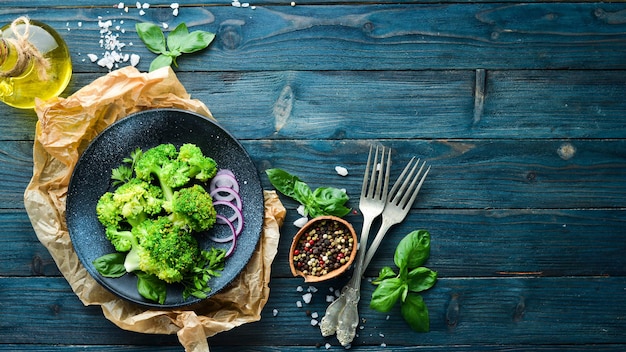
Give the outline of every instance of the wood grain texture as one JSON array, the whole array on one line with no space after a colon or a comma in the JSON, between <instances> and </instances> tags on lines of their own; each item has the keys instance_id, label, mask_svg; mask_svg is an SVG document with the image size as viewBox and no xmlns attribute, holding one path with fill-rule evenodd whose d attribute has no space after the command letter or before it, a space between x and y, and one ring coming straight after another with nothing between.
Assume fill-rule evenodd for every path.
<instances>
[{"instance_id":1,"label":"wood grain texture","mask_svg":"<svg viewBox=\"0 0 626 352\"><path fill-rule=\"evenodd\" d=\"M345 187L356 210L366 150L371 143L393 148L394 177L414 154L432 164L432 170L407 221L391 229L366 273L360 310L363 318L353 351L624 351L626 344L626 242L624 237L626 200L626 4L619 2L498 1L320 0L251 2L255 9L233 7L230 0L207 2L182 0L179 15L174 17L169 1L153 1L144 16L128 1L129 12L116 8L118 2L74 1L69 5L44 0L0 2L0 24L25 14L54 26L69 43L75 71L65 97L109 71L90 61L87 54L103 55L100 21L112 20L111 34L127 45L120 52L140 54L139 70L146 71L153 56L137 38L133 25L139 22L167 23L170 29L180 22L218 34L208 51L180 58L176 74L192 96L206 103L220 124L241 140L256 164L265 189L272 189L263 171L277 166L298 175L313 187L329 186ZM99 307L82 305L58 270L47 250L39 243L23 207L23 193L32 173L32 147L37 119L33 111L21 111L0 104L0 313L0 351L183 351L176 337L123 331L104 318ZM342 349L334 338L322 338L306 311L323 314L327 296L349 279L349 275L318 285L311 304L299 308L295 305L308 285L289 274L287 250L295 231L296 202L281 196L288 212L272 273L270 298L260 320L210 338L211 351L307 352ZM373 286L369 283L381 267L392 265L393 252L400 238L415 229L428 229L432 237L431 257L426 264L440 274L436 286L423 294L431 316L431 333L411 333L396 307L387 315L367 308ZM356 212L346 217L360 230L363 218ZM340 178L333 170L337 164L348 168L349 176Z\"/></svg>"},{"instance_id":2,"label":"wood grain texture","mask_svg":"<svg viewBox=\"0 0 626 352\"><path fill-rule=\"evenodd\" d=\"M623 137L626 97L626 71L547 70L515 71L486 71L482 112L475 116L475 72L459 70L439 71L358 71L326 72L306 71L205 73L203 81L196 81L194 73L180 72L177 77L190 93L208 106L218 121L239 139L374 139L384 132L386 138L403 139L411 138L446 139L462 138L535 139L565 138L606 139ZM2 140L32 140L37 117L34 113L0 106ZM94 75L75 74L65 97L94 80Z\"/></svg>"},{"instance_id":3,"label":"wood grain texture","mask_svg":"<svg viewBox=\"0 0 626 352\"><path fill-rule=\"evenodd\" d=\"M483 4L395 4L373 5L259 6L255 10L223 6L190 7L175 17L169 7L155 7L142 16L137 11L129 12L108 7L59 8L51 11L44 7L27 9L32 19L43 19L61 33L70 46L76 72L107 72L86 58L89 53L99 55L104 51L99 44L100 34L99 19L115 21L111 29L120 24L119 41L139 43L133 24L142 21L168 23L171 28L184 20L192 29L202 29L216 33L217 37L210 50L202 54L181 58L180 64L190 71L375 70L470 69L626 69L623 49L626 39L626 22L623 18L624 4L598 3L535 3L527 4L487 3ZM153 56L143 45L134 45L121 50L140 54L143 58L139 67L146 71ZM0 23L7 23L25 10L4 10L0 15Z\"/></svg>"},{"instance_id":4,"label":"wood grain texture","mask_svg":"<svg viewBox=\"0 0 626 352\"><path fill-rule=\"evenodd\" d=\"M373 286L365 282L362 289L361 314L362 319L353 347L360 346L379 347L384 341L389 347L461 345L509 345L598 344L625 343L623 334L626 299L622 291L626 282L624 278L543 278L529 277L525 278L500 278L440 279L435 287L423 294L431 315L431 330L428 334L411 333L396 307L388 314L372 311L367 306ZM0 323L0 340L20 344L104 344L123 345L123 341L131 341L136 345L160 346L177 344L175 337L134 333L121 330L106 320L97 307L83 307L62 278L0 278L1 309L4 317ZM322 338L317 327L312 326L306 312L323 312L326 306L326 295L330 292L328 284L319 284L310 304L298 309L295 303L302 298L296 287L302 284L290 279L275 279L271 283L272 294L259 322L244 325L209 339L210 344L218 346L238 346L243 340L250 349L274 345L279 341L287 348L299 346L312 346L329 342L337 348L338 344L334 338ZM41 328L55 326L55 334L40 334ZM272 309L280 307L277 317L273 316ZM606 311L606 302L611 302L613 309Z\"/></svg>"}]
</instances>

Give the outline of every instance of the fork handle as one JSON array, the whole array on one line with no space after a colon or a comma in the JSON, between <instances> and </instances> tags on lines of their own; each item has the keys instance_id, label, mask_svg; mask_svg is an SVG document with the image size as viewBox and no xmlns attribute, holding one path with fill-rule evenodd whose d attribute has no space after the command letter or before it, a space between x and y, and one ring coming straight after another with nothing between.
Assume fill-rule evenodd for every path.
<instances>
[{"instance_id":1,"label":"fork handle","mask_svg":"<svg viewBox=\"0 0 626 352\"><path fill-rule=\"evenodd\" d=\"M363 264L366 257L367 246L369 234L374 218L370 217L366 217L364 220L361 235L359 242L359 247L357 251L357 255L355 264L354 275L361 275L364 270Z\"/></svg>"},{"instance_id":2,"label":"fork handle","mask_svg":"<svg viewBox=\"0 0 626 352\"><path fill-rule=\"evenodd\" d=\"M376 252L385 235L388 231L395 223L388 221L387 222L384 217L382 221L381 226L368 250L362 263L360 275L363 275L366 269Z\"/></svg>"}]
</instances>

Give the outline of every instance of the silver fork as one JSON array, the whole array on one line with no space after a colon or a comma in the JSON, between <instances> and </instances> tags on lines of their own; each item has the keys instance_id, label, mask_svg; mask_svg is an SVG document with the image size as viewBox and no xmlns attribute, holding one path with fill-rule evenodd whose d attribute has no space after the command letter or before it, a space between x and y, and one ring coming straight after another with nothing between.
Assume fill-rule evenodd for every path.
<instances>
[{"instance_id":1,"label":"silver fork","mask_svg":"<svg viewBox=\"0 0 626 352\"><path fill-rule=\"evenodd\" d=\"M370 147L361 193L359 206L364 218L363 226L356 259L354 273L351 279L343 289L340 297L330 304L320 324L322 335L327 336L337 333L337 337L341 344L346 346L353 340L358 322L358 311L357 306L360 299L360 288L362 267L366 252L368 238L372 222L383 212L386 202L391 160L391 151L389 150L385 161L385 148L381 147L380 162L378 161L379 153L377 146L372 165L372 147Z\"/></svg>"},{"instance_id":2,"label":"silver fork","mask_svg":"<svg viewBox=\"0 0 626 352\"><path fill-rule=\"evenodd\" d=\"M413 164L415 158L412 158L402 172L390 190L387 199L387 203L382 214L382 221L381 226L371 245L367 251L360 273L362 275L369 264L371 260L388 230L393 226L403 221L410 210L430 170L430 166L422 173L426 165L424 161L416 174L415 172L420 162L420 158Z\"/></svg>"}]
</instances>

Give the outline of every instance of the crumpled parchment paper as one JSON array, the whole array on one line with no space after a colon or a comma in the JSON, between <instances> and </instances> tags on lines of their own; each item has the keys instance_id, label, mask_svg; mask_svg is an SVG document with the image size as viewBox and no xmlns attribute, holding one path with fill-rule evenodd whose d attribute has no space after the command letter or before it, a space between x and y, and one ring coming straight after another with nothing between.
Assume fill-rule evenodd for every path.
<instances>
[{"instance_id":1,"label":"crumpled parchment paper","mask_svg":"<svg viewBox=\"0 0 626 352\"><path fill-rule=\"evenodd\" d=\"M178 108L196 112L212 118L210 111L202 102L192 99L169 67L143 74L130 66L110 73L96 80L69 97L37 102L36 111L38 118L33 153L34 161L33 176L24 194L25 207L38 238L49 251L60 270L84 305L100 305L105 317L123 329L138 332L158 334L176 334L187 352L209 351L207 338L216 334L246 323L259 320L261 311L268 300L271 264L276 254L279 240L279 229L285 217L285 209L274 191L265 191L265 214L263 232L257 250L244 270L226 289L192 308L177 310L148 309L120 299L98 284L88 273L74 252L65 221L65 204L68 185L74 167L80 155L92 139L110 124L134 112L154 108Z\"/></svg>"}]
</instances>

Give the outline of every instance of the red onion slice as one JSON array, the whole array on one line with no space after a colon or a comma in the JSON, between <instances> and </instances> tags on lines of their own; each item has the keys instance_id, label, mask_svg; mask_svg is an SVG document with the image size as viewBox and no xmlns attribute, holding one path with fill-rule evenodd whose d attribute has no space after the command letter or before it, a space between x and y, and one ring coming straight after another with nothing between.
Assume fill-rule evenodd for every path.
<instances>
[{"instance_id":1,"label":"red onion slice","mask_svg":"<svg viewBox=\"0 0 626 352\"><path fill-rule=\"evenodd\" d=\"M225 243L233 240L235 236L235 229L232 223L228 221L229 220L225 217L221 215L217 214L216 216L217 222L221 224L225 224L229 227L231 231L231 235L221 238L223 237L217 237L213 235L210 235L209 238L211 240L218 243Z\"/></svg>"},{"instance_id":2,"label":"red onion slice","mask_svg":"<svg viewBox=\"0 0 626 352\"><path fill-rule=\"evenodd\" d=\"M234 214L227 218L224 216L227 220L227 222L233 223L238 222L235 231L235 237L240 234L243 228L243 214L241 210L237 208L235 204L225 201L214 201L213 204L215 206L223 205L231 208L234 212ZM222 220L218 218L217 221L218 223L222 223Z\"/></svg>"},{"instance_id":3,"label":"red onion slice","mask_svg":"<svg viewBox=\"0 0 626 352\"><path fill-rule=\"evenodd\" d=\"M227 170L224 172L218 172L215 177L211 181L209 186L209 190L212 191L217 188L224 187L228 188L232 188L235 192L239 193L239 185L233 173Z\"/></svg>"},{"instance_id":4,"label":"red onion slice","mask_svg":"<svg viewBox=\"0 0 626 352\"><path fill-rule=\"evenodd\" d=\"M210 191L211 197L218 201L226 201L230 202L234 200L236 207L240 210L242 210L242 201L240 195L234 189L226 187L219 187Z\"/></svg>"}]
</instances>

